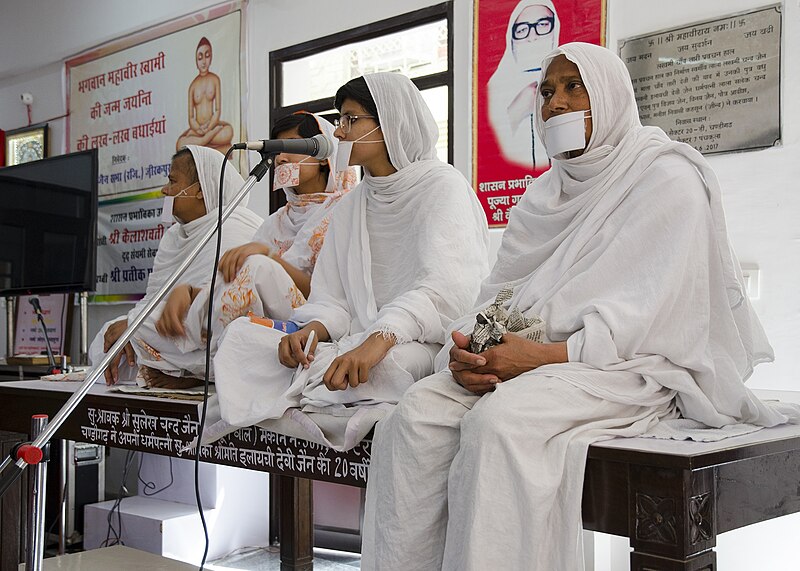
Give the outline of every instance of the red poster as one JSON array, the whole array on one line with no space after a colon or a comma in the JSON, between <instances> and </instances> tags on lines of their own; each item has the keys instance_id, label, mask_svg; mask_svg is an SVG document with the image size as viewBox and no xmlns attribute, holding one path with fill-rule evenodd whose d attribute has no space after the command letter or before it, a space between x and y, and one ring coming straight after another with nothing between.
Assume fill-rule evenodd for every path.
<instances>
[{"instance_id":1,"label":"red poster","mask_svg":"<svg viewBox=\"0 0 800 571\"><path fill-rule=\"evenodd\" d=\"M605 45L605 0L475 0L473 119L473 184L491 227L503 226L507 223L509 210L518 200L530 182L549 168L549 159L533 128L532 116L535 91L541 78L541 62L544 56L558 45L575 41Z\"/></svg>"}]
</instances>

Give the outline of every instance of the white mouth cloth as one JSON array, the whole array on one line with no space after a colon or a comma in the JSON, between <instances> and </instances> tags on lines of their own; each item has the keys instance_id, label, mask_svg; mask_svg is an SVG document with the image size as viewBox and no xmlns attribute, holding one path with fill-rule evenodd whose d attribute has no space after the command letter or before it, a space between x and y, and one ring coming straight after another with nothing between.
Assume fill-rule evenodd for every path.
<instances>
[{"instance_id":1,"label":"white mouth cloth","mask_svg":"<svg viewBox=\"0 0 800 571\"><path fill-rule=\"evenodd\" d=\"M591 114L582 110L554 116L544 123L545 138L544 143L549 157L553 158L562 153L575 150L583 150L586 146L585 132L586 134L585 118Z\"/></svg>"}]
</instances>

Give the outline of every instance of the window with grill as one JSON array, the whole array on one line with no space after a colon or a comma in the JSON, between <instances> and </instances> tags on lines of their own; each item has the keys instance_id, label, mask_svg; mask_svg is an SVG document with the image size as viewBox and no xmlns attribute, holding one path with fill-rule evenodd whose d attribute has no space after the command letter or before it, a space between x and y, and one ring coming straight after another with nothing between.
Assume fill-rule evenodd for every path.
<instances>
[{"instance_id":1,"label":"window with grill","mask_svg":"<svg viewBox=\"0 0 800 571\"><path fill-rule=\"evenodd\" d=\"M437 151L440 160L452 163L452 144L448 135L453 112L452 33L452 2L447 2L413 12L279 50L270 53L270 121L299 110L304 110L321 114L331 121L338 117L333 101L337 89L351 79L369 73L389 71L402 73L412 79L421 92L431 110L439 128ZM284 198L282 193L271 193L270 212L280 207Z\"/></svg>"}]
</instances>

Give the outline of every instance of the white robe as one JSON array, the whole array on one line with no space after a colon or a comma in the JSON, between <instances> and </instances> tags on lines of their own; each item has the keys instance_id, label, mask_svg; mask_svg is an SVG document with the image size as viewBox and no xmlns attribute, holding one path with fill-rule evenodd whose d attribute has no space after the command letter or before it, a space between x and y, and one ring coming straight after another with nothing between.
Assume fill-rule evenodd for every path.
<instances>
[{"instance_id":1,"label":"white robe","mask_svg":"<svg viewBox=\"0 0 800 571\"><path fill-rule=\"evenodd\" d=\"M191 145L187 147L191 152L195 162L207 212L204 216L186 224L173 224L160 241L152 272L149 277L145 296L123 317L107 322L93 340L89 352L90 363L99 363L104 356L104 335L110 325L120 319L126 319L130 323L166 282L208 229L217 223L218 193L220 170L224 158L222 154L213 149ZM224 224L222 235L222 251L248 242L263 220L245 207L244 203L235 210ZM120 380L130 382L136 378L139 366L146 365L178 371L182 368L182 363L166 365L162 357L158 357L136 340L142 337L138 331L131 343L137 355L137 364L131 368L124 359L120 368ZM215 252L215 242L213 238L182 275L181 282L204 284L210 281ZM245 182L233 166L227 165L223 199L225 204L233 199ZM161 308L157 306L142 326L143 331L155 332L154 325L161 313ZM170 341L162 338L167 347Z\"/></svg>"},{"instance_id":2,"label":"white robe","mask_svg":"<svg viewBox=\"0 0 800 571\"><path fill-rule=\"evenodd\" d=\"M572 160L556 160L552 169L534 182L514 209L493 270L482 286L479 307L485 307L506 284L516 287L508 306L516 306L527 316L541 316L547 324L547 342L566 342L569 362L543 366L501 383L494 392L476 398L454 382L447 369L449 342L436 359L437 374L416 384L376 431L367 494L362 569L425 569L480 570L491 568L574 571L581 568L581 495L587 447L593 442L617 436L637 436L680 415L714 428L734 423L770 426L800 419L799 408L761 403L743 384L755 364L771 358L771 349L741 287L737 262L728 242L718 183L703 157L686 145L671 142L659 129L641 127L627 70L616 55L595 45L567 44L552 54L564 53L578 65L592 104L593 133L585 154ZM474 310L452 325L467 334L474 324Z\"/></svg>"},{"instance_id":3,"label":"white robe","mask_svg":"<svg viewBox=\"0 0 800 571\"><path fill-rule=\"evenodd\" d=\"M375 417L365 424L356 406L393 404L414 381L432 372L433 357L444 341L448 325L471 305L487 268L487 233L485 219L471 187L455 169L435 159L436 124L418 92L407 78L393 74L376 74L365 77L376 101L389 154L397 173L383 177L366 176L364 181L340 201L333 214L327 236L312 278L310 301L295 311L291 320L303 325L315 320L324 324L333 342L318 345L311 368L297 373L278 364L277 349L281 334L241 319L228 326L214 362L221 423L210 426L207 441L237 427L279 418L290 409L352 417L334 440L306 431L305 437L342 449L354 446L369 430ZM354 348L376 331L393 337L398 343L371 373L368 383L341 391L327 391L321 378L335 357Z\"/></svg>"}]
</instances>

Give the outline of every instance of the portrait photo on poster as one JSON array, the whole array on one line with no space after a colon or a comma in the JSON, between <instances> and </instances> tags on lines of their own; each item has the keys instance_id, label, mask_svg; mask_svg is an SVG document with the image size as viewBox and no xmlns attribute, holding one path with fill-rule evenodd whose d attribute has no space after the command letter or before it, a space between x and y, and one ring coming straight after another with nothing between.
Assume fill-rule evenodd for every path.
<instances>
[{"instance_id":1,"label":"portrait photo on poster","mask_svg":"<svg viewBox=\"0 0 800 571\"><path fill-rule=\"evenodd\" d=\"M527 169L547 169L549 162L543 145L536 135L533 122L535 94L541 82L541 64L545 56L559 45L559 23L554 2L547 0L521 0L510 15L505 36L506 46L504 53L488 83L489 121L504 159Z\"/></svg>"},{"instance_id":2,"label":"portrait photo on poster","mask_svg":"<svg viewBox=\"0 0 800 571\"><path fill-rule=\"evenodd\" d=\"M561 44L578 41L604 45L605 0L477 0L475 4L474 32L473 155L473 182L490 226L503 226L507 223L509 210L516 203L530 182L550 168L550 159L534 127L536 94L542 82L542 62L547 54Z\"/></svg>"}]
</instances>

